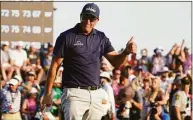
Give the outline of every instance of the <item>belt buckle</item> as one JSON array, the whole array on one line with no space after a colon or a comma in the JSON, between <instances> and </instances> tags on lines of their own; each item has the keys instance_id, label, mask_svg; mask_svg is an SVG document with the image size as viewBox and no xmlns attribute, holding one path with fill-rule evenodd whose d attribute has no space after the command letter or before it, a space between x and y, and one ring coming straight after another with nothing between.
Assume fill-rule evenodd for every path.
<instances>
[{"instance_id":1,"label":"belt buckle","mask_svg":"<svg viewBox=\"0 0 193 120\"><path fill-rule=\"evenodd\" d=\"M93 88L90 86L88 86L88 90L91 90Z\"/></svg>"}]
</instances>

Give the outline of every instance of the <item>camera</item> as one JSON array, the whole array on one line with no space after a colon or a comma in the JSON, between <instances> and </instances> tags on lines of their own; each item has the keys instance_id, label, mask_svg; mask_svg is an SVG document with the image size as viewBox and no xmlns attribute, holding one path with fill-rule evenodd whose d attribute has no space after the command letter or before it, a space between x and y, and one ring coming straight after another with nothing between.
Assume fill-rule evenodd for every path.
<instances>
[{"instance_id":1,"label":"camera","mask_svg":"<svg viewBox=\"0 0 193 120\"><path fill-rule=\"evenodd\" d=\"M152 114L157 114L157 109L156 108L158 104L155 102L151 102L150 105Z\"/></svg>"}]
</instances>

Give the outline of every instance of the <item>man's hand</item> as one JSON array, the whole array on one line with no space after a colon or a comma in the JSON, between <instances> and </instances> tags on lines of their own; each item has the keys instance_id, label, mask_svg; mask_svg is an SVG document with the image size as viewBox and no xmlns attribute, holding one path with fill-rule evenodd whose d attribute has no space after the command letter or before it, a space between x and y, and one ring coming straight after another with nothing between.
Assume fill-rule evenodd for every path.
<instances>
[{"instance_id":1,"label":"man's hand","mask_svg":"<svg viewBox=\"0 0 193 120\"><path fill-rule=\"evenodd\" d=\"M129 55L130 53L135 54L136 54L137 50L137 46L135 42L133 41L134 37L132 36L130 40L128 42L124 51L123 50L124 54Z\"/></svg>"},{"instance_id":2,"label":"man's hand","mask_svg":"<svg viewBox=\"0 0 193 120\"><path fill-rule=\"evenodd\" d=\"M52 95L45 95L44 94L43 99L40 103L41 107L41 111L45 109L46 107L50 107L52 103L51 96Z\"/></svg>"}]
</instances>

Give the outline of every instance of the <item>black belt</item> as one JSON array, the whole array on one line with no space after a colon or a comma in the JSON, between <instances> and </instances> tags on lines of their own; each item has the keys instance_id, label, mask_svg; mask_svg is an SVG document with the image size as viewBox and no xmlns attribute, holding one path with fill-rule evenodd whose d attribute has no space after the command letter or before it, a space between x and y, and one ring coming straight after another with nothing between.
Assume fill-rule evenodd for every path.
<instances>
[{"instance_id":1,"label":"black belt","mask_svg":"<svg viewBox=\"0 0 193 120\"><path fill-rule=\"evenodd\" d=\"M76 88L81 89L92 90L96 90L101 88L101 86L70 86L66 87L66 86L63 88Z\"/></svg>"}]
</instances>

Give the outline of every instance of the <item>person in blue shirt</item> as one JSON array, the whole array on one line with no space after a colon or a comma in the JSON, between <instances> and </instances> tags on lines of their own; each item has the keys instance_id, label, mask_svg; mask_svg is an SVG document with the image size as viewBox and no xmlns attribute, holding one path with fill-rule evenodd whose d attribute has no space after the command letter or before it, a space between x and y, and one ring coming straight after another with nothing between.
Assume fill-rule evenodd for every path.
<instances>
[{"instance_id":1,"label":"person in blue shirt","mask_svg":"<svg viewBox=\"0 0 193 120\"><path fill-rule=\"evenodd\" d=\"M62 77L62 83L63 93L61 99L62 105L62 109L64 112L64 119L67 120L100 120L106 111L105 104L104 100L106 95L105 91L100 87L100 64L102 56L105 56L110 63L116 68L121 67L127 60L127 55L135 53L137 48L135 42L133 41L133 37L129 40L123 52L119 54L115 51L108 37L102 32L94 28L99 21L99 16L100 12L99 7L93 3L89 3L84 6L80 15L80 23L76 24L75 27L69 29L61 33L57 39L54 48L52 62L49 70L46 84L46 88L44 94L42 102L42 109L51 104L51 93L55 77L58 69L61 63L63 64L64 70Z\"/></svg>"}]
</instances>

